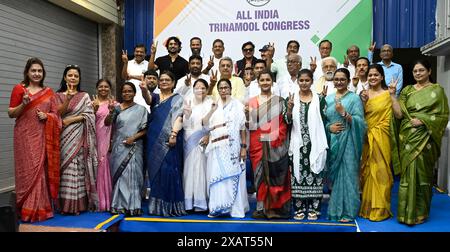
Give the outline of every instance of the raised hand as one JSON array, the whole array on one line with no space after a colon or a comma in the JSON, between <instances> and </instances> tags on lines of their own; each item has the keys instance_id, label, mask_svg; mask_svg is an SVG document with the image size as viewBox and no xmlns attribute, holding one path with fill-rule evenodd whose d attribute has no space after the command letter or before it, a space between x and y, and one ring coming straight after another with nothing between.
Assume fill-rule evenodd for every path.
<instances>
[{"instance_id":1,"label":"raised hand","mask_svg":"<svg viewBox=\"0 0 450 252\"><path fill-rule=\"evenodd\" d=\"M341 115L342 115L346 112L345 109L340 101L337 101L335 104L335 108L337 112Z\"/></svg>"},{"instance_id":2,"label":"raised hand","mask_svg":"<svg viewBox=\"0 0 450 252\"><path fill-rule=\"evenodd\" d=\"M396 80L392 79L390 84L389 85L389 92L391 96L395 96L396 94L396 89L399 79L397 78Z\"/></svg>"},{"instance_id":3,"label":"raised hand","mask_svg":"<svg viewBox=\"0 0 450 252\"><path fill-rule=\"evenodd\" d=\"M359 82L359 78L356 76L355 75L352 79L352 83L354 87L358 87L357 86Z\"/></svg>"},{"instance_id":4,"label":"raised hand","mask_svg":"<svg viewBox=\"0 0 450 252\"><path fill-rule=\"evenodd\" d=\"M217 83L217 79L218 71L217 69L215 72L211 70L210 81L210 86L211 84L215 84Z\"/></svg>"},{"instance_id":5,"label":"raised hand","mask_svg":"<svg viewBox=\"0 0 450 252\"><path fill-rule=\"evenodd\" d=\"M289 93L288 100L287 108L289 112L292 112L294 105L294 94Z\"/></svg>"},{"instance_id":6,"label":"raised hand","mask_svg":"<svg viewBox=\"0 0 450 252\"><path fill-rule=\"evenodd\" d=\"M25 92L22 99L22 103L25 105L26 105L30 102L31 98L29 96L29 90L25 88Z\"/></svg>"},{"instance_id":7,"label":"raised hand","mask_svg":"<svg viewBox=\"0 0 450 252\"><path fill-rule=\"evenodd\" d=\"M346 69L349 65L349 60L347 55L344 55L344 63L343 64Z\"/></svg>"},{"instance_id":8,"label":"raised hand","mask_svg":"<svg viewBox=\"0 0 450 252\"><path fill-rule=\"evenodd\" d=\"M122 50L122 54L121 58L123 63L128 63L128 55L127 50Z\"/></svg>"},{"instance_id":9,"label":"raised hand","mask_svg":"<svg viewBox=\"0 0 450 252\"><path fill-rule=\"evenodd\" d=\"M328 86L329 85L325 85L324 84L323 89L321 93L321 96L326 97L327 96Z\"/></svg>"},{"instance_id":10,"label":"raised hand","mask_svg":"<svg viewBox=\"0 0 450 252\"><path fill-rule=\"evenodd\" d=\"M215 112L217 110L218 106L218 100L216 100L212 102L210 111L213 112Z\"/></svg>"},{"instance_id":11,"label":"raised hand","mask_svg":"<svg viewBox=\"0 0 450 252\"><path fill-rule=\"evenodd\" d=\"M367 49L371 52L374 52L375 51L376 43L377 42L372 42L370 47Z\"/></svg>"},{"instance_id":12,"label":"raised hand","mask_svg":"<svg viewBox=\"0 0 450 252\"><path fill-rule=\"evenodd\" d=\"M47 114L43 112L38 108L36 110L37 115L39 119L39 120L43 121L41 120L46 120L47 118Z\"/></svg>"},{"instance_id":13,"label":"raised hand","mask_svg":"<svg viewBox=\"0 0 450 252\"><path fill-rule=\"evenodd\" d=\"M187 74L186 77L185 81L185 85L189 87L191 84L191 74Z\"/></svg>"},{"instance_id":14,"label":"raised hand","mask_svg":"<svg viewBox=\"0 0 450 252\"><path fill-rule=\"evenodd\" d=\"M272 59L274 55L275 51L274 42L270 43L270 41L268 44L269 46L266 54L268 58L268 59Z\"/></svg>"},{"instance_id":15,"label":"raised hand","mask_svg":"<svg viewBox=\"0 0 450 252\"><path fill-rule=\"evenodd\" d=\"M76 93L76 91L72 85L67 84L66 99L71 100Z\"/></svg>"},{"instance_id":16,"label":"raised hand","mask_svg":"<svg viewBox=\"0 0 450 252\"><path fill-rule=\"evenodd\" d=\"M108 99L108 108L111 114L114 110L115 106L115 100L113 96L109 96Z\"/></svg>"},{"instance_id":17,"label":"raised hand","mask_svg":"<svg viewBox=\"0 0 450 252\"><path fill-rule=\"evenodd\" d=\"M142 91L144 92L148 92L148 88L147 83L143 75L141 77L141 81L139 85Z\"/></svg>"},{"instance_id":18,"label":"raised hand","mask_svg":"<svg viewBox=\"0 0 450 252\"><path fill-rule=\"evenodd\" d=\"M92 95L92 105L94 109L94 111L97 111L100 105L100 100L99 100L97 95Z\"/></svg>"},{"instance_id":19,"label":"raised hand","mask_svg":"<svg viewBox=\"0 0 450 252\"><path fill-rule=\"evenodd\" d=\"M157 48L158 44L158 41L155 42L154 40L151 46L151 54L156 55Z\"/></svg>"},{"instance_id":20,"label":"raised hand","mask_svg":"<svg viewBox=\"0 0 450 252\"><path fill-rule=\"evenodd\" d=\"M241 69L236 75L236 73L232 75L235 77L239 77L241 75L242 71Z\"/></svg>"},{"instance_id":21,"label":"raised hand","mask_svg":"<svg viewBox=\"0 0 450 252\"><path fill-rule=\"evenodd\" d=\"M191 102L189 99L189 101L186 105L186 102L183 107L183 113L188 119L191 116L192 112Z\"/></svg>"},{"instance_id":22,"label":"raised hand","mask_svg":"<svg viewBox=\"0 0 450 252\"><path fill-rule=\"evenodd\" d=\"M207 68L210 69L214 66L214 57L215 56L211 55L209 61L208 60L208 64Z\"/></svg>"},{"instance_id":23,"label":"raised hand","mask_svg":"<svg viewBox=\"0 0 450 252\"><path fill-rule=\"evenodd\" d=\"M362 85L363 89L360 94L361 101L362 100L365 104L369 99L369 95L368 90L365 89L364 84L363 87Z\"/></svg>"},{"instance_id":24,"label":"raised hand","mask_svg":"<svg viewBox=\"0 0 450 252\"><path fill-rule=\"evenodd\" d=\"M310 57L311 61L310 62L310 69L312 72L316 72L315 71L317 67L317 57Z\"/></svg>"}]
</instances>

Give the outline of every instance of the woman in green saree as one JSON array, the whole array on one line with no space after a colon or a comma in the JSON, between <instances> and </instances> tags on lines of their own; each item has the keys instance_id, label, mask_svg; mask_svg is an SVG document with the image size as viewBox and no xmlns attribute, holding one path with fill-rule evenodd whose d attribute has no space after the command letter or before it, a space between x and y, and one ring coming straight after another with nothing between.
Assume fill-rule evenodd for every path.
<instances>
[{"instance_id":1,"label":"woman in green saree","mask_svg":"<svg viewBox=\"0 0 450 252\"><path fill-rule=\"evenodd\" d=\"M398 100L395 95L396 81L392 82L389 89L393 105L394 117L398 120L392 120L391 133L393 137L392 156L393 165L395 174L400 174L400 180L397 218L399 222L411 225L423 223L429 216L432 194L432 184L434 163L439 159L441 141L448 121L449 111L447 98L443 88L438 84L434 84L430 81L431 69L431 64L424 60L418 60L413 65L413 74L417 84L407 86L403 89Z\"/></svg>"}]
</instances>

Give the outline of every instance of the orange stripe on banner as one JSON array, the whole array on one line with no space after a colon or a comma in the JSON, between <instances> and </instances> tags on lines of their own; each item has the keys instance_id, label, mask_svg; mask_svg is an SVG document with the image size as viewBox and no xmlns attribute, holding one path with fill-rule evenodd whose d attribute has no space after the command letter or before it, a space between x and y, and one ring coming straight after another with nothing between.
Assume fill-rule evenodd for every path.
<instances>
[{"instance_id":1,"label":"orange stripe on banner","mask_svg":"<svg viewBox=\"0 0 450 252\"><path fill-rule=\"evenodd\" d=\"M158 37L159 35L180 13L192 0L155 0L155 26L154 37Z\"/></svg>"}]
</instances>

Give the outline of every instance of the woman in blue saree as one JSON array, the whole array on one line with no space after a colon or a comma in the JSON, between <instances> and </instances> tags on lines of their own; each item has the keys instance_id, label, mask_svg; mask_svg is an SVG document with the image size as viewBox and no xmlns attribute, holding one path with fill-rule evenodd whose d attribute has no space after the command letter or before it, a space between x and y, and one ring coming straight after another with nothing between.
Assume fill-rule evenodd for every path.
<instances>
[{"instance_id":1,"label":"woman in blue saree","mask_svg":"<svg viewBox=\"0 0 450 252\"><path fill-rule=\"evenodd\" d=\"M109 113L105 120L105 126L113 125L112 150L110 158L110 164L112 179L112 192L111 213L116 214L120 213L130 216L142 215L141 202L141 192L144 180L143 165L143 149L144 145L142 139L146 132L147 120L147 111L145 107L135 103L133 100L136 94L136 89L133 83L127 82L122 85L121 90L123 101L121 104L116 106L110 101L108 105Z\"/></svg>"},{"instance_id":2,"label":"woman in blue saree","mask_svg":"<svg viewBox=\"0 0 450 252\"><path fill-rule=\"evenodd\" d=\"M177 216L186 215L184 197L182 178L183 170L183 133L182 129L183 105L183 99L181 95L173 93L176 79L174 75L170 72L164 72L160 75L159 84L160 94L151 94L150 100L151 108L151 112L148 122L148 128L146 137L147 145L145 152L147 159L146 168L148 172L150 186L149 211L149 215L172 216Z\"/></svg>"},{"instance_id":3,"label":"woman in blue saree","mask_svg":"<svg viewBox=\"0 0 450 252\"><path fill-rule=\"evenodd\" d=\"M364 111L362 103L359 96L347 89L350 79L350 72L346 69L342 68L335 71L333 82L337 92L326 97L326 118L327 116L326 130L330 148L329 155L327 159L328 163L327 179L332 183L332 190L328 207L328 219L333 221L348 222L352 221L357 217L360 205L359 184L359 170L366 124L364 120Z\"/></svg>"}]
</instances>

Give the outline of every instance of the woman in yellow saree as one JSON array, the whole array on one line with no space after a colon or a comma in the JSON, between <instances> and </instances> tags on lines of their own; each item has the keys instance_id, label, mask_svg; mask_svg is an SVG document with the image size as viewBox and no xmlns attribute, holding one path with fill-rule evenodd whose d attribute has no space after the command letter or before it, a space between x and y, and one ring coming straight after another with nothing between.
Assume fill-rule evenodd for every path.
<instances>
[{"instance_id":1,"label":"woman in yellow saree","mask_svg":"<svg viewBox=\"0 0 450 252\"><path fill-rule=\"evenodd\" d=\"M391 157L390 130L390 125L392 114L392 103L385 80L384 70L380 64L374 64L369 67L368 77L369 89L362 91L360 95L365 107L365 118L367 125L367 137L363 149L361 164L361 171L360 175L362 192L362 200L359 215L372 221L381 221L392 216L390 208L391 192L393 181L393 176L390 169Z\"/></svg>"},{"instance_id":2,"label":"woman in yellow saree","mask_svg":"<svg viewBox=\"0 0 450 252\"><path fill-rule=\"evenodd\" d=\"M397 218L399 222L411 225L423 223L429 216L432 194L433 167L440 155L441 140L448 122L449 112L448 101L443 88L438 84L434 84L430 82L431 64L423 59L413 63L413 74L417 84L406 86L402 91L398 100L395 95L396 82L392 83L389 88L393 105L394 117L399 120L393 120L392 133L393 145L392 160L395 173L401 175L399 190L398 214Z\"/></svg>"}]
</instances>

